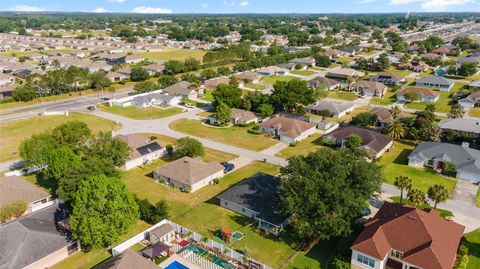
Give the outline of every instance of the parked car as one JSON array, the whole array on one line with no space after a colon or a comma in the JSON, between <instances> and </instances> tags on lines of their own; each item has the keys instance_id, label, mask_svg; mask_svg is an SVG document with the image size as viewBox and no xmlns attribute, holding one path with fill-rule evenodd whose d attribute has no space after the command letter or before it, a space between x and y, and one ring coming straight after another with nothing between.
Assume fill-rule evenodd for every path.
<instances>
[{"instance_id":1,"label":"parked car","mask_svg":"<svg viewBox=\"0 0 480 269\"><path fill-rule=\"evenodd\" d=\"M89 106L88 105L87 110L95 110L96 109L95 106Z\"/></svg>"},{"instance_id":2,"label":"parked car","mask_svg":"<svg viewBox=\"0 0 480 269\"><path fill-rule=\"evenodd\" d=\"M224 166L224 172L225 174L232 171L233 169L234 171L235 166L234 164L226 162L224 162L220 163Z\"/></svg>"},{"instance_id":3,"label":"parked car","mask_svg":"<svg viewBox=\"0 0 480 269\"><path fill-rule=\"evenodd\" d=\"M357 219L369 216L371 214L371 210L368 208L366 208L360 212L354 219Z\"/></svg>"},{"instance_id":4,"label":"parked car","mask_svg":"<svg viewBox=\"0 0 480 269\"><path fill-rule=\"evenodd\" d=\"M108 101L111 99L107 97L101 97L100 100L103 101Z\"/></svg>"},{"instance_id":5,"label":"parked car","mask_svg":"<svg viewBox=\"0 0 480 269\"><path fill-rule=\"evenodd\" d=\"M188 108L195 108L195 105L191 103L185 103L185 106Z\"/></svg>"}]
</instances>

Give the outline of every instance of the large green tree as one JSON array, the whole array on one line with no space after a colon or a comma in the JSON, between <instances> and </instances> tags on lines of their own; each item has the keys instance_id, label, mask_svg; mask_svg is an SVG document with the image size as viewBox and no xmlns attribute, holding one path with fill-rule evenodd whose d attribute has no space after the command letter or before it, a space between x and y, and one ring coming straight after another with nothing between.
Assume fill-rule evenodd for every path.
<instances>
[{"instance_id":1,"label":"large green tree","mask_svg":"<svg viewBox=\"0 0 480 269\"><path fill-rule=\"evenodd\" d=\"M175 145L175 150L174 155L176 159L186 156L192 157L192 158L205 155L204 154L204 150L203 146L201 142L193 138L189 137L185 137L178 139Z\"/></svg>"},{"instance_id":2,"label":"large green tree","mask_svg":"<svg viewBox=\"0 0 480 269\"><path fill-rule=\"evenodd\" d=\"M149 78L149 74L148 71L147 71L141 67L137 67L139 66L135 67L132 67L131 70L130 79L133 81L144 81L148 79Z\"/></svg>"},{"instance_id":3,"label":"large green tree","mask_svg":"<svg viewBox=\"0 0 480 269\"><path fill-rule=\"evenodd\" d=\"M241 108L243 101L241 97L242 96L242 92L240 88L234 85L230 84L222 84L218 85L216 90L212 92L212 95L214 99L213 104L214 106L218 106L220 103L224 103L226 105L230 107L239 108Z\"/></svg>"},{"instance_id":4,"label":"large green tree","mask_svg":"<svg viewBox=\"0 0 480 269\"><path fill-rule=\"evenodd\" d=\"M22 141L19 148L19 152L22 159L25 163L25 166L29 166L46 165L49 157L48 153L54 149L57 145L56 141L50 134L46 133L36 134L29 138Z\"/></svg>"},{"instance_id":5,"label":"large green tree","mask_svg":"<svg viewBox=\"0 0 480 269\"><path fill-rule=\"evenodd\" d=\"M277 81L274 86L274 89L270 97L273 105L277 110L284 110L288 112L295 113L304 114L305 111L304 106L315 102L318 98L318 94L316 89L309 88L307 82L296 78L295 78L287 82L283 81Z\"/></svg>"},{"instance_id":6,"label":"large green tree","mask_svg":"<svg viewBox=\"0 0 480 269\"><path fill-rule=\"evenodd\" d=\"M118 178L108 177L104 175L93 176L81 181L76 192L73 196L72 207L73 209L69 221L71 230L75 238L79 239L82 244L83 248L92 249L109 246L116 241L123 234L129 231L139 217L139 213L138 206L133 196Z\"/></svg>"},{"instance_id":7,"label":"large green tree","mask_svg":"<svg viewBox=\"0 0 480 269\"><path fill-rule=\"evenodd\" d=\"M283 212L288 215L293 215L294 230L303 238L318 239L327 239L338 236L348 236L352 231L352 220L366 207L368 199L372 197L375 192L379 192L383 179L380 168L376 162L368 162L362 154L347 149L335 150L325 148L305 156L297 156L290 158L287 166L281 169L281 180L280 193Z\"/></svg>"},{"instance_id":8,"label":"large green tree","mask_svg":"<svg viewBox=\"0 0 480 269\"><path fill-rule=\"evenodd\" d=\"M231 108L227 105L223 103L220 103L216 108L215 114L215 118L218 124L223 125L229 123L230 119L231 112Z\"/></svg>"},{"instance_id":9,"label":"large green tree","mask_svg":"<svg viewBox=\"0 0 480 269\"><path fill-rule=\"evenodd\" d=\"M434 201L434 208L436 208L438 203L443 202L444 202L448 199L449 195L448 189L444 186L443 185L435 184L429 188L427 192L428 198Z\"/></svg>"},{"instance_id":10,"label":"large green tree","mask_svg":"<svg viewBox=\"0 0 480 269\"><path fill-rule=\"evenodd\" d=\"M412 188L412 181L409 177L405 176L399 176L395 178L394 184L400 191L400 203L403 203L403 195L404 191L408 191L407 192Z\"/></svg>"}]
</instances>

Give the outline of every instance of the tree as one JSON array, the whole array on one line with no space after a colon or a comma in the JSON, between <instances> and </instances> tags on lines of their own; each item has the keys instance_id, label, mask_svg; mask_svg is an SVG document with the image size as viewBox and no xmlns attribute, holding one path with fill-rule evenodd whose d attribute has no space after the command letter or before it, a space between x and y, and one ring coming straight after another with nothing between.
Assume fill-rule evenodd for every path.
<instances>
[{"instance_id":1,"label":"tree","mask_svg":"<svg viewBox=\"0 0 480 269\"><path fill-rule=\"evenodd\" d=\"M315 102L318 96L316 90L308 87L308 85L306 81L295 78L287 82L283 81L277 81L274 86L274 89L270 97L272 103L274 107L278 110L284 110L288 112L293 113L304 114L305 111L304 106Z\"/></svg>"},{"instance_id":2,"label":"tree","mask_svg":"<svg viewBox=\"0 0 480 269\"><path fill-rule=\"evenodd\" d=\"M438 203L443 202L444 202L448 199L449 195L449 193L446 187L442 186L444 185L435 184L429 188L427 192L428 196L428 198L434 201L434 209L436 209Z\"/></svg>"},{"instance_id":3,"label":"tree","mask_svg":"<svg viewBox=\"0 0 480 269\"><path fill-rule=\"evenodd\" d=\"M136 201L139 206L140 219L145 221L150 224L155 224L163 220L164 219L168 218L168 208L165 200L162 199L159 201L154 205L151 204L148 200L149 199L145 199L141 200L136 197L135 198Z\"/></svg>"},{"instance_id":4,"label":"tree","mask_svg":"<svg viewBox=\"0 0 480 269\"><path fill-rule=\"evenodd\" d=\"M142 93L154 91L160 88L158 86L155 82L151 81L143 81L138 83L134 86L134 90L138 93Z\"/></svg>"},{"instance_id":5,"label":"tree","mask_svg":"<svg viewBox=\"0 0 480 269\"><path fill-rule=\"evenodd\" d=\"M394 184L400 191L400 203L403 203L403 195L404 191L405 191L409 192L412 187L412 181L409 177L405 176L399 176L395 178Z\"/></svg>"},{"instance_id":6,"label":"tree","mask_svg":"<svg viewBox=\"0 0 480 269\"><path fill-rule=\"evenodd\" d=\"M315 56L316 66L323 67L330 67L330 66L332 63L329 57L324 55L316 54Z\"/></svg>"},{"instance_id":7,"label":"tree","mask_svg":"<svg viewBox=\"0 0 480 269\"><path fill-rule=\"evenodd\" d=\"M390 65L387 55L388 54L384 54L386 53L382 54L377 58L375 66L377 70L382 71L384 71L388 69Z\"/></svg>"},{"instance_id":8,"label":"tree","mask_svg":"<svg viewBox=\"0 0 480 269\"><path fill-rule=\"evenodd\" d=\"M415 91L410 91L405 94L405 99L410 102L415 102L420 100L421 98L421 94L419 92Z\"/></svg>"},{"instance_id":9,"label":"tree","mask_svg":"<svg viewBox=\"0 0 480 269\"><path fill-rule=\"evenodd\" d=\"M237 108L241 108L243 101L241 97L242 93L241 89L235 86L228 84L222 84L218 85L216 90L212 92L213 100L214 98L213 105L217 107L220 103L224 103L226 105L230 107Z\"/></svg>"},{"instance_id":10,"label":"tree","mask_svg":"<svg viewBox=\"0 0 480 269\"><path fill-rule=\"evenodd\" d=\"M80 162L81 158L74 153L69 147L65 146L60 147L55 149L47 153L47 160L46 164L48 167L45 172L45 176L50 180L52 185L58 186L58 181L65 176L65 172L71 167L77 166Z\"/></svg>"},{"instance_id":11,"label":"tree","mask_svg":"<svg viewBox=\"0 0 480 269\"><path fill-rule=\"evenodd\" d=\"M41 165L47 165L48 158L49 158L48 154L57 147L57 143L51 135L46 133L41 134L35 134L31 137L22 141L19 148L19 152L20 156L24 162L26 167Z\"/></svg>"},{"instance_id":12,"label":"tree","mask_svg":"<svg viewBox=\"0 0 480 269\"><path fill-rule=\"evenodd\" d=\"M216 107L215 118L216 122L220 125L222 126L228 123L229 123L230 119L231 112L231 108L227 105L223 103L221 103Z\"/></svg>"},{"instance_id":13,"label":"tree","mask_svg":"<svg viewBox=\"0 0 480 269\"><path fill-rule=\"evenodd\" d=\"M386 130L386 135L394 139L400 139L406 136L406 130L403 123L397 120L394 120L393 122L389 124Z\"/></svg>"},{"instance_id":14,"label":"tree","mask_svg":"<svg viewBox=\"0 0 480 269\"><path fill-rule=\"evenodd\" d=\"M137 66L131 68L131 72L130 77L131 81L140 82L138 81L143 81L147 80L150 76L147 70L146 70L141 67Z\"/></svg>"},{"instance_id":15,"label":"tree","mask_svg":"<svg viewBox=\"0 0 480 269\"><path fill-rule=\"evenodd\" d=\"M274 111L274 109L272 105L267 103L263 104L259 107L259 116L262 118L267 118L273 115Z\"/></svg>"},{"instance_id":16,"label":"tree","mask_svg":"<svg viewBox=\"0 0 480 269\"><path fill-rule=\"evenodd\" d=\"M477 68L478 64L474 62L465 62L461 64L457 71L457 74L464 77L472 76L477 72Z\"/></svg>"},{"instance_id":17,"label":"tree","mask_svg":"<svg viewBox=\"0 0 480 269\"><path fill-rule=\"evenodd\" d=\"M324 148L305 156L295 156L289 159L288 166L281 168L280 195L282 212L288 215L293 215L296 233L303 238L317 239L318 238L327 240L332 237L349 235L352 231L352 220L364 209L368 199L376 192L380 191L382 180L379 166L374 162L368 162L363 155L357 152L343 149L335 150Z\"/></svg>"},{"instance_id":18,"label":"tree","mask_svg":"<svg viewBox=\"0 0 480 269\"><path fill-rule=\"evenodd\" d=\"M425 193L421 191L418 189L410 189L408 193L408 200L416 207L420 205L424 204L425 200Z\"/></svg>"},{"instance_id":19,"label":"tree","mask_svg":"<svg viewBox=\"0 0 480 269\"><path fill-rule=\"evenodd\" d=\"M120 139L112 136L111 132L100 132L95 138L91 140L86 150L85 149L86 153L89 157L107 160L110 160L111 163L116 166L120 166L124 164L127 157L131 150L127 143Z\"/></svg>"},{"instance_id":20,"label":"tree","mask_svg":"<svg viewBox=\"0 0 480 269\"><path fill-rule=\"evenodd\" d=\"M78 239L82 242L82 246L87 249L94 249L100 247L105 247L110 245L118 240L119 236L129 231L139 217L138 206L133 197L119 179L102 175L90 177L80 182L77 190L73 197L72 206L73 209L69 220L70 228L74 237Z\"/></svg>"},{"instance_id":21,"label":"tree","mask_svg":"<svg viewBox=\"0 0 480 269\"><path fill-rule=\"evenodd\" d=\"M177 60L170 60L165 63L165 68L164 73L172 75L184 72L185 67L184 67L183 63Z\"/></svg>"},{"instance_id":22,"label":"tree","mask_svg":"<svg viewBox=\"0 0 480 269\"><path fill-rule=\"evenodd\" d=\"M37 91L37 87L30 78L26 78L28 79L22 84L16 84L13 91L12 97L17 101L28 101L32 100L36 98Z\"/></svg>"},{"instance_id":23,"label":"tree","mask_svg":"<svg viewBox=\"0 0 480 269\"><path fill-rule=\"evenodd\" d=\"M106 77L105 72L104 72L101 70L90 74L90 83L91 87L98 90L102 90L107 87L111 85L111 80Z\"/></svg>"},{"instance_id":24,"label":"tree","mask_svg":"<svg viewBox=\"0 0 480 269\"><path fill-rule=\"evenodd\" d=\"M396 120L400 114L401 112L400 108L396 105L395 105L390 109L390 113L393 119Z\"/></svg>"},{"instance_id":25,"label":"tree","mask_svg":"<svg viewBox=\"0 0 480 269\"><path fill-rule=\"evenodd\" d=\"M451 107L450 111L447 116L449 117L447 118L463 118L463 117L465 113L462 106L457 102L455 102L455 103L451 105Z\"/></svg>"},{"instance_id":26,"label":"tree","mask_svg":"<svg viewBox=\"0 0 480 269\"><path fill-rule=\"evenodd\" d=\"M174 155L176 159L178 159L187 156L194 158L195 157L204 155L204 150L203 146L201 142L193 138L189 137L185 137L178 139L175 145L175 150Z\"/></svg>"},{"instance_id":27,"label":"tree","mask_svg":"<svg viewBox=\"0 0 480 269\"><path fill-rule=\"evenodd\" d=\"M165 88L175 84L178 82L174 75L160 75L158 79L158 83L160 88Z\"/></svg>"},{"instance_id":28,"label":"tree","mask_svg":"<svg viewBox=\"0 0 480 269\"><path fill-rule=\"evenodd\" d=\"M190 57L186 59L184 63L184 71L187 72L194 71L198 70L200 66L200 62L192 57Z\"/></svg>"},{"instance_id":29,"label":"tree","mask_svg":"<svg viewBox=\"0 0 480 269\"><path fill-rule=\"evenodd\" d=\"M373 113L369 112L362 112L352 118L351 124L354 125L359 126L366 127L374 125L377 120L377 115Z\"/></svg>"},{"instance_id":30,"label":"tree","mask_svg":"<svg viewBox=\"0 0 480 269\"><path fill-rule=\"evenodd\" d=\"M77 120L71 121L62 124L53 129L52 135L58 145L65 145L73 149L82 145L86 143L86 141L92 136L91 131L88 127L86 123Z\"/></svg>"},{"instance_id":31,"label":"tree","mask_svg":"<svg viewBox=\"0 0 480 269\"><path fill-rule=\"evenodd\" d=\"M362 144L362 139L359 135L353 134L347 138L345 143L345 147L349 148L350 149L355 149L361 146Z\"/></svg>"}]
</instances>

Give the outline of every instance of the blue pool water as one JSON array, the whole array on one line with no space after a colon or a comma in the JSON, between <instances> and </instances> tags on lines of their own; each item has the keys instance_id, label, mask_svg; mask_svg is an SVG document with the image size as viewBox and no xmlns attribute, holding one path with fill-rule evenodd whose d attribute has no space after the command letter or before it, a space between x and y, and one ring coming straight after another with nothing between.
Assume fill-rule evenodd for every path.
<instances>
[{"instance_id":1,"label":"blue pool water","mask_svg":"<svg viewBox=\"0 0 480 269\"><path fill-rule=\"evenodd\" d=\"M167 269L190 269L179 262L178 261L174 261L168 265L168 266L164 268Z\"/></svg>"}]
</instances>

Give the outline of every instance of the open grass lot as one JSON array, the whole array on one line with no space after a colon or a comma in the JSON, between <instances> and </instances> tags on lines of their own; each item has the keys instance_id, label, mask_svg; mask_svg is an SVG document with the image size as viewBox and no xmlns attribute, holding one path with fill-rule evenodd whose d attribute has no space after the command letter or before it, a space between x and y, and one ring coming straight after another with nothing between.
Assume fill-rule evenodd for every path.
<instances>
[{"instance_id":1,"label":"open grass lot","mask_svg":"<svg viewBox=\"0 0 480 269\"><path fill-rule=\"evenodd\" d=\"M473 117L480 117L480 107L475 107L477 108L473 108L469 110L468 114Z\"/></svg>"},{"instance_id":2,"label":"open grass lot","mask_svg":"<svg viewBox=\"0 0 480 269\"><path fill-rule=\"evenodd\" d=\"M350 64L353 60L354 62L355 57L338 57L340 58L335 59L339 62L343 64Z\"/></svg>"},{"instance_id":3,"label":"open grass lot","mask_svg":"<svg viewBox=\"0 0 480 269\"><path fill-rule=\"evenodd\" d=\"M49 96L44 97L36 99L26 102L17 102L1 103L0 106L0 110L8 109L25 106L32 105L42 104L47 102L51 102L63 100L65 99L77 97L83 95L96 93L92 90L84 90L86 91L79 92L75 92L64 94ZM123 84L122 87L123 89Z\"/></svg>"},{"instance_id":4,"label":"open grass lot","mask_svg":"<svg viewBox=\"0 0 480 269\"><path fill-rule=\"evenodd\" d=\"M135 57L136 56L150 60L162 60L166 61L171 60L178 60L182 61L190 57L192 57L202 62L203 58L203 57L206 53L205 51L197 50L184 49L166 48L165 51L157 52L143 52L139 54L135 54Z\"/></svg>"},{"instance_id":5,"label":"open grass lot","mask_svg":"<svg viewBox=\"0 0 480 269\"><path fill-rule=\"evenodd\" d=\"M106 112L119 115L133 119L144 120L165 118L171 116L181 113L183 110L177 107L165 108L161 108L149 107L144 109L133 106L124 107L116 106L112 106L110 107L101 105L99 106L101 110Z\"/></svg>"},{"instance_id":6,"label":"open grass lot","mask_svg":"<svg viewBox=\"0 0 480 269\"><path fill-rule=\"evenodd\" d=\"M223 143L232 145L256 151L260 151L274 145L276 141L264 135L256 135L247 133L248 127L238 127L234 126L222 128L212 127L204 125L201 121L195 120L181 119L175 121L170 124L171 128L177 131L195 136L209 139Z\"/></svg>"},{"instance_id":7,"label":"open grass lot","mask_svg":"<svg viewBox=\"0 0 480 269\"><path fill-rule=\"evenodd\" d=\"M110 249L104 248L100 249L93 250L87 253L82 251L74 254L61 262L52 267L52 269L78 269L91 268L95 266L105 260L111 256ZM150 225L140 220L139 220L128 234L123 235L117 243L120 243L134 235L150 227Z\"/></svg>"},{"instance_id":8,"label":"open grass lot","mask_svg":"<svg viewBox=\"0 0 480 269\"><path fill-rule=\"evenodd\" d=\"M260 81L268 84L273 85L278 81L289 81L296 77L285 75L287 76L279 76L263 77Z\"/></svg>"},{"instance_id":9,"label":"open grass lot","mask_svg":"<svg viewBox=\"0 0 480 269\"><path fill-rule=\"evenodd\" d=\"M448 104L452 101L451 95L455 92L463 88L467 83L461 82L456 82L455 84L450 91L451 92L442 92L438 91L436 92L440 94L440 96L438 100L435 104L436 108L436 111L439 112L448 113L452 107ZM407 103L405 106L408 108L420 110L424 110L426 106L426 105L430 104L427 102L421 102L417 103Z\"/></svg>"},{"instance_id":10,"label":"open grass lot","mask_svg":"<svg viewBox=\"0 0 480 269\"><path fill-rule=\"evenodd\" d=\"M417 188L425 192L427 191L429 187L435 184L439 184L444 185L451 193L457 182L455 179L444 176L432 170L423 168L417 168L408 166L408 161L407 157L416 146L413 142L403 142L395 141L393 147L381 157L379 164L383 166L386 183L393 184L397 176L407 176L411 178L413 182L413 188Z\"/></svg>"},{"instance_id":11,"label":"open grass lot","mask_svg":"<svg viewBox=\"0 0 480 269\"><path fill-rule=\"evenodd\" d=\"M317 73L311 70L294 70L289 73L302 76L309 76L314 74Z\"/></svg>"},{"instance_id":12,"label":"open grass lot","mask_svg":"<svg viewBox=\"0 0 480 269\"><path fill-rule=\"evenodd\" d=\"M43 54L52 53L52 54L57 53L62 53L74 51L75 50L70 48L67 48L63 49L57 49L41 50L23 51L19 51L13 50L0 53L0 55L2 55L14 57L19 57L28 55L34 53L39 53Z\"/></svg>"},{"instance_id":13,"label":"open grass lot","mask_svg":"<svg viewBox=\"0 0 480 269\"><path fill-rule=\"evenodd\" d=\"M462 244L468 247L468 254L469 252L468 260L467 269L476 269L480 268L480 229L471 232L464 235L465 239L463 240Z\"/></svg>"},{"instance_id":14,"label":"open grass lot","mask_svg":"<svg viewBox=\"0 0 480 269\"><path fill-rule=\"evenodd\" d=\"M323 147L321 144L321 134L314 134L294 146L290 146L283 150L278 153L277 156L284 158L288 158L292 156L298 155L302 155L304 156L319 149Z\"/></svg>"},{"instance_id":15,"label":"open grass lot","mask_svg":"<svg viewBox=\"0 0 480 269\"><path fill-rule=\"evenodd\" d=\"M251 89L258 90L265 90L266 88L265 86L258 84L248 83L247 82L244 86Z\"/></svg>"},{"instance_id":16,"label":"open grass lot","mask_svg":"<svg viewBox=\"0 0 480 269\"><path fill-rule=\"evenodd\" d=\"M332 91L328 91L327 93L327 97L337 99L349 101L353 101L357 99L359 99L358 98L357 94L353 92L341 91L334 90Z\"/></svg>"},{"instance_id":17,"label":"open grass lot","mask_svg":"<svg viewBox=\"0 0 480 269\"><path fill-rule=\"evenodd\" d=\"M52 129L61 124L69 121L78 120L86 123L91 128L94 133L101 131L107 131L119 129L120 126L111 121L91 115L80 113L70 113L70 116L63 116L59 115L51 116L38 116L17 121L12 121L0 123L0 162L19 158L18 152L18 148L22 140L29 137L34 134L38 134Z\"/></svg>"}]
</instances>

